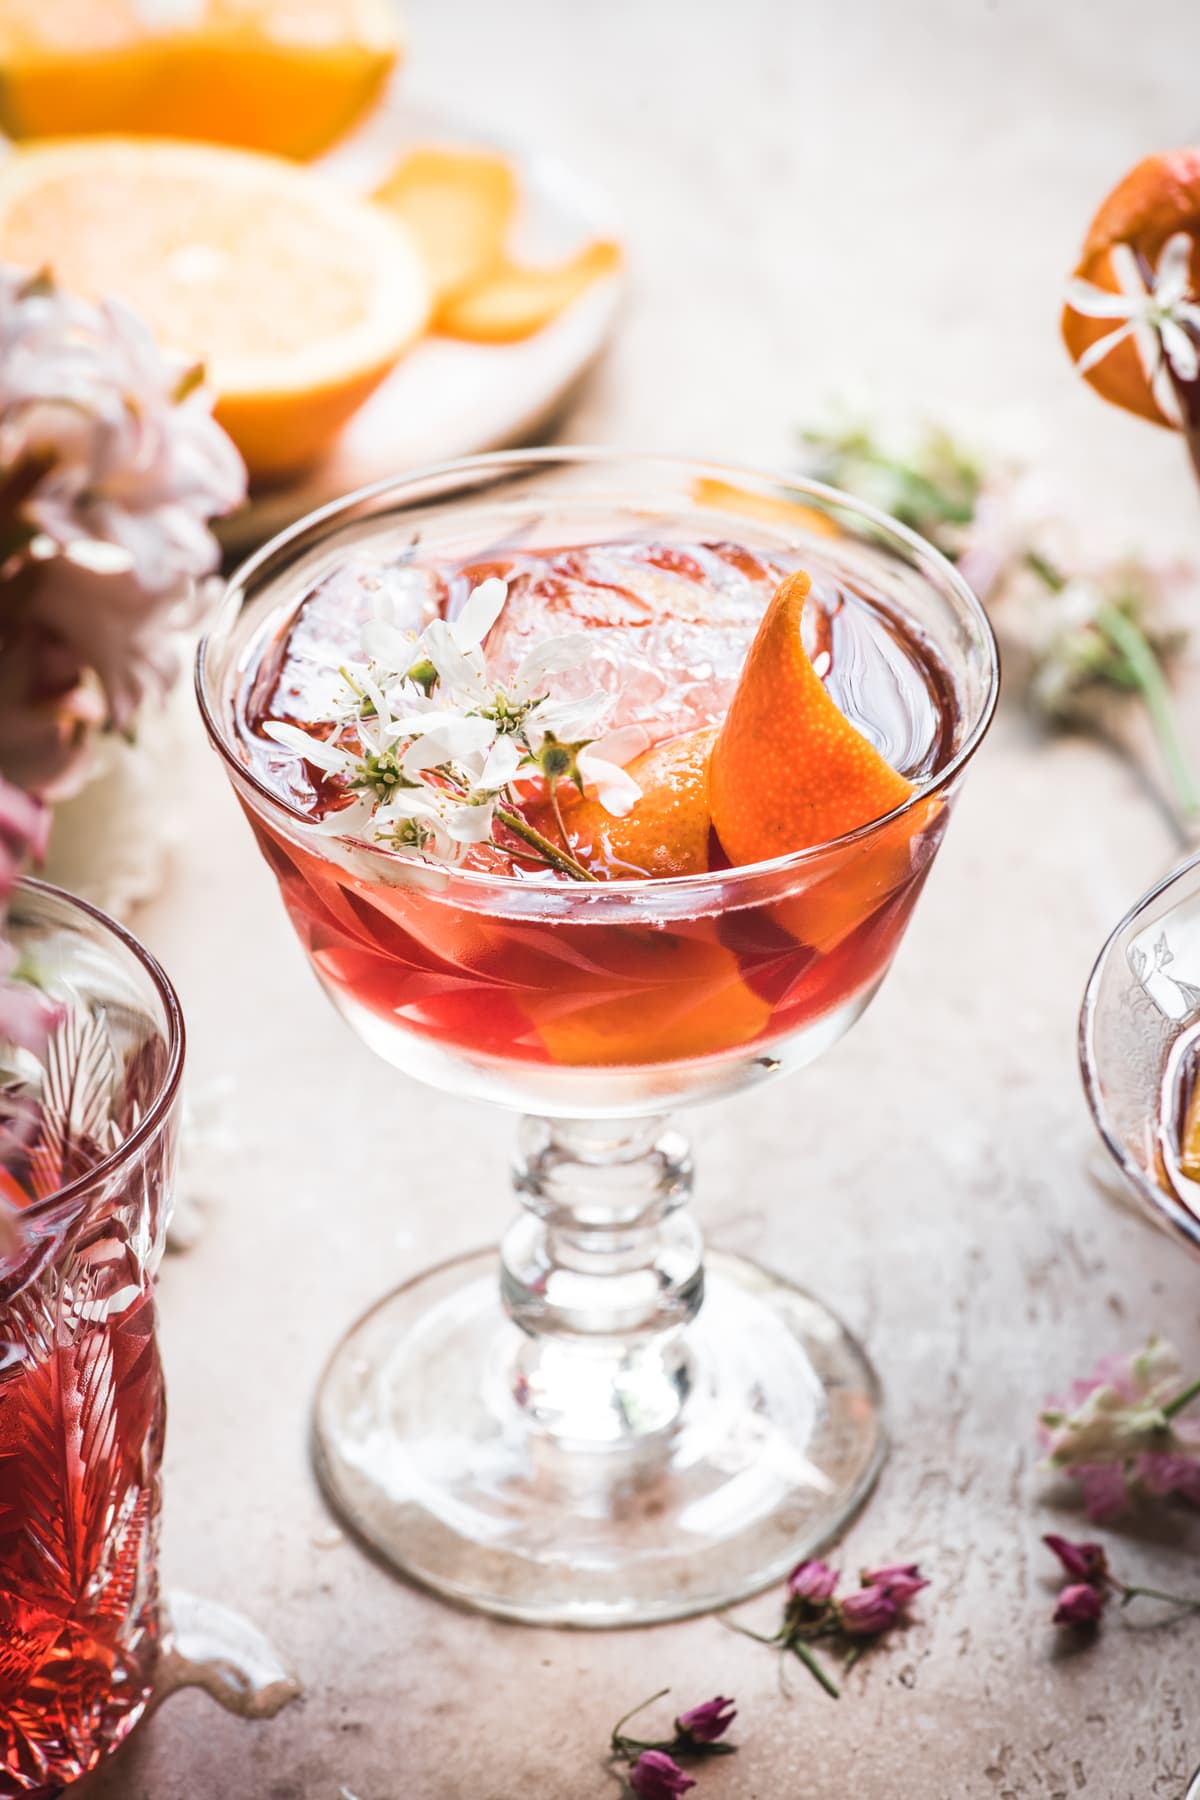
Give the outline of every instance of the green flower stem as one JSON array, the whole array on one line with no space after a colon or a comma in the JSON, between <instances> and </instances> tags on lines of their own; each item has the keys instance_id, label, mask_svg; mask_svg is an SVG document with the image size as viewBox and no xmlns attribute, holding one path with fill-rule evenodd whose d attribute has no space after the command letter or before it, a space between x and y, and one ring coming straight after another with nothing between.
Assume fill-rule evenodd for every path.
<instances>
[{"instance_id":1,"label":"green flower stem","mask_svg":"<svg viewBox=\"0 0 1200 1800\"><path fill-rule=\"evenodd\" d=\"M496 817L512 832L537 851L543 859L561 872L579 881L593 882L600 879L564 850L560 849L528 823L519 813L498 804L495 809Z\"/></svg>"},{"instance_id":2,"label":"green flower stem","mask_svg":"<svg viewBox=\"0 0 1200 1800\"><path fill-rule=\"evenodd\" d=\"M1162 1407L1163 1417L1169 1420L1175 1417L1200 1395L1200 1378L1198 1378Z\"/></svg>"},{"instance_id":3,"label":"green flower stem","mask_svg":"<svg viewBox=\"0 0 1200 1800\"><path fill-rule=\"evenodd\" d=\"M816 1656L802 1640L794 1638L788 1640L786 1645L808 1670L821 1687L834 1699L840 1698L840 1691Z\"/></svg>"},{"instance_id":4,"label":"green flower stem","mask_svg":"<svg viewBox=\"0 0 1200 1800\"><path fill-rule=\"evenodd\" d=\"M1146 706L1183 820L1188 823L1200 816L1200 787L1181 737L1171 692L1160 662L1144 633L1118 606L1108 604L1096 616L1096 625L1123 658Z\"/></svg>"},{"instance_id":5,"label":"green flower stem","mask_svg":"<svg viewBox=\"0 0 1200 1800\"><path fill-rule=\"evenodd\" d=\"M1178 1596L1155 1588L1140 1586L1129 1586L1114 1582L1121 1594L1121 1606L1126 1606L1133 1600L1140 1597L1152 1598L1172 1605L1184 1611L1200 1611L1200 1600Z\"/></svg>"},{"instance_id":6,"label":"green flower stem","mask_svg":"<svg viewBox=\"0 0 1200 1800\"><path fill-rule=\"evenodd\" d=\"M621 1737L622 1727L638 1714L665 1697L670 1691L670 1687L665 1687L631 1709L617 1721L612 1730L611 1737L611 1742L615 1753Z\"/></svg>"}]
</instances>

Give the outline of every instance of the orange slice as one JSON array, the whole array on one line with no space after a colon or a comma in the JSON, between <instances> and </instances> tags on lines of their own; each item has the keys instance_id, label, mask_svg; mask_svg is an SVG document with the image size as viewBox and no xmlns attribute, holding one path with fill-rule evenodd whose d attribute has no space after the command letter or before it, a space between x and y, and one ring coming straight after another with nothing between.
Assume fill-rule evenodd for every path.
<instances>
[{"instance_id":1,"label":"orange slice","mask_svg":"<svg viewBox=\"0 0 1200 1800\"><path fill-rule=\"evenodd\" d=\"M556 1014L539 1022L538 1033L553 1062L573 1066L657 1064L724 1052L760 1034L770 1023L772 1006L742 979L739 958L723 945L673 932L629 928L612 939L619 954L586 985L566 983Z\"/></svg>"},{"instance_id":2,"label":"orange slice","mask_svg":"<svg viewBox=\"0 0 1200 1800\"><path fill-rule=\"evenodd\" d=\"M895 771L838 709L814 670L801 642L801 613L812 582L800 570L781 582L760 624L711 756L709 786L713 822L724 850L734 864L744 864L827 843L894 810L914 792L911 782Z\"/></svg>"},{"instance_id":3,"label":"orange slice","mask_svg":"<svg viewBox=\"0 0 1200 1800\"><path fill-rule=\"evenodd\" d=\"M621 249L614 241L598 240L557 265L524 268L505 260L472 287L443 306L438 313L437 328L447 335L479 342L506 343L528 338L545 327L583 295L595 282L615 273L621 264Z\"/></svg>"},{"instance_id":4,"label":"orange slice","mask_svg":"<svg viewBox=\"0 0 1200 1800\"><path fill-rule=\"evenodd\" d=\"M1182 1173L1190 1180L1200 1182L1200 1078L1193 1083L1186 1106L1180 1148L1179 1165Z\"/></svg>"},{"instance_id":5,"label":"orange slice","mask_svg":"<svg viewBox=\"0 0 1200 1800\"><path fill-rule=\"evenodd\" d=\"M294 157L313 157L342 135L373 103L396 62L401 48L395 12L384 0L192 0L147 4L147 0L4 0L0 13L0 126L17 139L117 132L217 141Z\"/></svg>"},{"instance_id":6,"label":"orange slice","mask_svg":"<svg viewBox=\"0 0 1200 1800\"><path fill-rule=\"evenodd\" d=\"M758 492L717 478L703 477L692 482L692 496L698 504L720 511L767 522L798 526L804 530L823 537L840 537L841 529L833 518L814 507L779 495Z\"/></svg>"},{"instance_id":7,"label":"orange slice","mask_svg":"<svg viewBox=\"0 0 1200 1800\"><path fill-rule=\"evenodd\" d=\"M1114 294L1123 291L1118 269L1120 257L1136 251L1153 270L1166 240L1178 231L1200 234L1200 148L1184 148L1150 156L1135 166L1104 200L1090 225L1074 275ZM1085 379L1107 400L1157 424L1174 427L1155 399L1141 355L1132 339L1128 337L1085 373ZM1112 330L1119 321L1082 315L1066 304L1061 318L1062 337L1076 363L1092 345ZM1200 247L1193 248L1192 287L1200 290Z\"/></svg>"},{"instance_id":8,"label":"orange slice","mask_svg":"<svg viewBox=\"0 0 1200 1800\"><path fill-rule=\"evenodd\" d=\"M517 212L518 188L515 172L505 157L483 150L429 146L412 151L377 192L376 201L393 211L408 227L426 261L437 306L461 294L490 272L502 259L505 242Z\"/></svg>"},{"instance_id":9,"label":"orange slice","mask_svg":"<svg viewBox=\"0 0 1200 1800\"><path fill-rule=\"evenodd\" d=\"M425 327L430 303L421 259L403 227L374 206L285 161L220 147L161 140L111 138L33 147L0 162L0 259L32 268L48 267L66 288L92 297L117 296L136 308L166 345L204 363L217 396L217 416L233 437L255 476L280 476L314 460Z\"/></svg>"},{"instance_id":10,"label":"orange slice","mask_svg":"<svg viewBox=\"0 0 1200 1800\"><path fill-rule=\"evenodd\" d=\"M628 773L643 788L641 797L625 817L614 817L595 799L578 800L564 808L564 821L573 852L592 871L609 878L681 876L708 870L711 823L708 800L708 761L717 730L714 726L683 735L645 751L628 765ZM556 838L556 822L545 808L538 827Z\"/></svg>"}]
</instances>

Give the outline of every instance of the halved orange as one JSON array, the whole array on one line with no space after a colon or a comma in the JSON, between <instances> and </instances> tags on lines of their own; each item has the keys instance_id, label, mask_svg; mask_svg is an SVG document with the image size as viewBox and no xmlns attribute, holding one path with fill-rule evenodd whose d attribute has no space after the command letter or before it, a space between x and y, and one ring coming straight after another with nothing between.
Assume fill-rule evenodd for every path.
<instances>
[{"instance_id":1,"label":"halved orange","mask_svg":"<svg viewBox=\"0 0 1200 1800\"><path fill-rule=\"evenodd\" d=\"M1128 172L1102 203L1089 228L1074 275L1106 291L1123 292L1117 261L1122 254L1137 254L1152 271L1167 240L1181 230L1193 237L1192 286L1200 292L1200 149L1187 147L1149 156ZM1164 413L1155 398L1143 360L1132 338L1126 338L1083 375L1105 399L1155 423L1174 428L1175 422ZM1113 329L1114 320L1085 316L1066 303L1061 320L1062 336L1075 363L1093 344Z\"/></svg>"},{"instance_id":2,"label":"halved orange","mask_svg":"<svg viewBox=\"0 0 1200 1800\"><path fill-rule=\"evenodd\" d=\"M138 310L164 344L204 363L217 396L217 416L233 437L255 476L275 477L312 463L425 327L430 293L422 260L405 230L376 207L283 160L215 146L136 138L110 138L31 147L0 162L0 259L31 268L49 268L65 288L91 297L118 296Z\"/></svg>"},{"instance_id":3,"label":"halved orange","mask_svg":"<svg viewBox=\"0 0 1200 1800\"><path fill-rule=\"evenodd\" d=\"M217 141L300 158L315 156L343 134L375 100L401 52L397 15L387 0L178 0L4 0L0 10L0 126L16 139L116 132Z\"/></svg>"}]
</instances>

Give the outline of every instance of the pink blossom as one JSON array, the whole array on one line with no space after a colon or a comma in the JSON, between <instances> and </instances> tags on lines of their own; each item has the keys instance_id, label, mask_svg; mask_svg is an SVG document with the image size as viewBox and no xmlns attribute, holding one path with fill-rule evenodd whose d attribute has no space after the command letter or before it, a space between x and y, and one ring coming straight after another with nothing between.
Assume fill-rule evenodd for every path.
<instances>
[{"instance_id":1,"label":"pink blossom","mask_svg":"<svg viewBox=\"0 0 1200 1800\"><path fill-rule=\"evenodd\" d=\"M659 1750L647 1750L640 1754L629 1772L629 1783L638 1800L672 1800L696 1786L694 1779L686 1774L671 1756Z\"/></svg>"},{"instance_id":2,"label":"pink blossom","mask_svg":"<svg viewBox=\"0 0 1200 1800\"><path fill-rule=\"evenodd\" d=\"M870 1571L863 1571L862 1578L864 1587L877 1586L883 1588L898 1607L902 1607L918 1593L930 1585L928 1579L921 1576L919 1566L915 1564L892 1564Z\"/></svg>"},{"instance_id":3,"label":"pink blossom","mask_svg":"<svg viewBox=\"0 0 1200 1800\"><path fill-rule=\"evenodd\" d=\"M815 1602L825 1602L833 1596L840 1580L840 1572L833 1569L821 1560L813 1559L799 1562L788 1577L788 1592L791 1597L801 1600Z\"/></svg>"},{"instance_id":4,"label":"pink blossom","mask_svg":"<svg viewBox=\"0 0 1200 1800\"><path fill-rule=\"evenodd\" d=\"M79 771L79 722L89 722L79 692L90 679L102 701L100 716L124 731L145 699L163 694L176 674L175 634L195 617L197 581L216 566L220 553L207 521L234 508L245 495L245 471L230 441L211 416L211 401L178 361L163 354L137 316L117 303L94 305L10 268L0 267L0 515L7 559L0 588L0 660L25 670L25 686L0 709L0 769L45 794L60 789L69 768Z\"/></svg>"},{"instance_id":5,"label":"pink blossom","mask_svg":"<svg viewBox=\"0 0 1200 1800\"><path fill-rule=\"evenodd\" d=\"M878 1636L890 1629L897 1621L899 1610L897 1603L882 1586L868 1585L850 1594L839 1603L839 1616L841 1627L849 1636Z\"/></svg>"},{"instance_id":6,"label":"pink blossom","mask_svg":"<svg viewBox=\"0 0 1200 1800\"><path fill-rule=\"evenodd\" d=\"M1042 1541L1059 1560L1068 1576L1077 1582L1083 1582L1102 1587L1106 1584L1108 1577L1107 1557L1103 1546L1093 1542L1075 1542L1055 1534L1045 1534Z\"/></svg>"},{"instance_id":7,"label":"pink blossom","mask_svg":"<svg viewBox=\"0 0 1200 1800\"><path fill-rule=\"evenodd\" d=\"M724 1735L737 1715L733 1699L719 1696L679 1715L675 1722L677 1733L697 1744L713 1743Z\"/></svg>"},{"instance_id":8,"label":"pink blossom","mask_svg":"<svg viewBox=\"0 0 1200 1800\"><path fill-rule=\"evenodd\" d=\"M1053 1623L1077 1626L1093 1626L1099 1622L1107 1599L1107 1593L1086 1582L1066 1585L1059 1593Z\"/></svg>"}]
</instances>

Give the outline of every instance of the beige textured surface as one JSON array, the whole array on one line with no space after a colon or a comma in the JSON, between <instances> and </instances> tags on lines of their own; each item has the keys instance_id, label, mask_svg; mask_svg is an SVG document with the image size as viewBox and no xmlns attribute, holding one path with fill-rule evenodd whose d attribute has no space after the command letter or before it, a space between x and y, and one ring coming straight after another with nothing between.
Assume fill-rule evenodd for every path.
<instances>
[{"instance_id":1,"label":"beige textured surface","mask_svg":"<svg viewBox=\"0 0 1200 1800\"><path fill-rule=\"evenodd\" d=\"M501 1167L509 1130L396 1078L351 1040L314 986L215 762L196 746L188 837L172 888L141 922L182 988L196 1084L231 1073L238 1140L198 1249L168 1264L162 1293L172 1405L165 1558L169 1580L244 1606L292 1653L308 1697L271 1725L245 1726L189 1694L172 1701L90 1791L88 1800L336 1800L342 1784L359 1800L601 1800L617 1791L600 1760L612 1718L660 1684L684 1705L719 1690L738 1696L741 1754L701 1774L708 1800L1176 1800L1200 1754L1200 1623L1140 1632L1114 1620L1094 1650L1056 1651L1041 1531L1060 1524L1036 1468L1030 1422L1046 1389L1157 1324L1200 1361L1197 1267L1101 1198L1085 1171L1092 1143L1074 1065L1075 1007L1102 932L1169 857L1168 836L1123 767L1077 742L1041 747L1013 707L1003 708L892 978L864 1021L822 1066L695 1119L702 1217L711 1235L815 1285L864 1332L887 1381L897 1444L878 1494L847 1542L847 1562L918 1556L935 1579L910 1632L855 1671L838 1706L801 1681L782 1699L772 1656L709 1621L593 1638L505 1627L452 1611L388 1578L347 1542L335 1547L305 1459L306 1404L327 1346L387 1284L497 1233L510 1208ZM539 137L609 184L628 221L637 285L623 340L568 425L573 437L772 460L786 455L792 426L848 381L896 413L924 409L999 428L1017 412L1100 540L1186 545L1200 516L1177 443L1102 408L1068 373L1054 336L1057 286L1095 199L1134 156L1200 130L1200 16L1191 0L1132 10L1123 0L947 0L564 5L558 0L411 2L412 81L499 127ZM1196 1534L1118 1543L1121 1565L1200 1588ZM769 1622L775 1597L746 1613Z\"/></svg>"}]
</instances>

